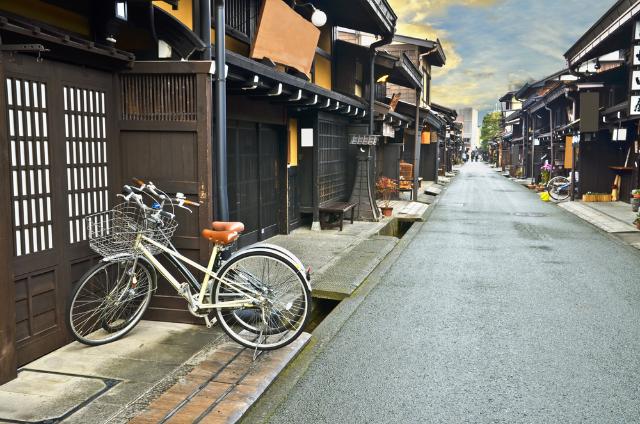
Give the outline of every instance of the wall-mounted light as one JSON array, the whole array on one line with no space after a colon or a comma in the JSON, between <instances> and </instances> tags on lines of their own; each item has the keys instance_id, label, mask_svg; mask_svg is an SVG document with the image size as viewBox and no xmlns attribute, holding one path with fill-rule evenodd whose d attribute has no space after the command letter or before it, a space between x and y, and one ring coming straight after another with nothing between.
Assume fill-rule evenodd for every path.
<instances>
[{"instance_id":1,"label":"wall-mounted light","mask_svg":"<svg viewBox=\"0 0 640 424\"><path fill-rule=\"evenodd\" d=\"M125 1L116 1L115 4L115 17L121 20L126 21L127 21L128 17L127 6L127 2Z\"/></svg>"},{"instance_id":2,"label":"wall-mounted light","mask_svg":"<svg viewBox=\"0 0 640 424\"><path fill-rule=\"evenodd\" d=\"M319 9L314 6L313 4L309 3L300 4L294 3L294 7L299 7L310 6L313 10L311 17L311 21L315 27L321 27L325 25L327 21L327 17L326 13Z\"/></svg>"}]
</instances>

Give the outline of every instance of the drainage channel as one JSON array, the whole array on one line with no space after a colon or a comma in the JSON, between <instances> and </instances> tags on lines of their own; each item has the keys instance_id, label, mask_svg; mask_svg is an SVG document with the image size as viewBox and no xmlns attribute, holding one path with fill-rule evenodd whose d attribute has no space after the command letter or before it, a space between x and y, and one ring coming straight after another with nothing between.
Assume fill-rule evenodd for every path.
<instances>
[{"instance_id":1,"label":"drainage channel","mask_svg":"<svg viewBox=\"0 0 640 424\"><path fill-rule=\"evenodd\" d=\"M386 237L392 237L398 239L402 239L416 221L395 218L391 220L370 239L365 240L350 252L350 257L342 258L351 265L355 263L361 263L364 270L354 269L358 267L350 266L339 273L342 277L351 277L351 280L346 282L353 292L353 286L360 286L369 274L381 260L381 258L372 254L372 248L376 248L382 245L386 245L389 250L395 246L393 242L385 244L382 239ZM312 299L311 310L311 315L305 331L310 333L314 331L322 322L339 304L342 300L350 295L341 290L332 294L329 290L321 291L317 290L327 282L318 280L314 286L314 295ZM370 260L362 262L359 260L368 255L370 256ZM362 252L358 249L362 246ZM341 266L338 262L337 266ZM320 280L325 280L326 277Z\"/></svg>"},{"instance_id":2,"label":"drainage channel","mask_svg":"<svg viewBox=\"0 0 640 424\"><path fill-rule=\"evenodd\" d=\"M377 233L377 235L394 237L400 239L402 239L404 236L411 228L415 222L411 220L404 220L396 218L391 221Z\"/></svg>"},{"instance_id":3,"label":"drainage channel","mask_svg":"<svg viewBox=\"0 0 640 424\"><path fill-rule=\"evenodd\" d=\"M311 313L309 321L305 329L306 332L311 333L320 325L325 318L329 316L334 309L339 305L340 301L328 299L313 298L311 306Z\"/></svg>"}]
</instances>

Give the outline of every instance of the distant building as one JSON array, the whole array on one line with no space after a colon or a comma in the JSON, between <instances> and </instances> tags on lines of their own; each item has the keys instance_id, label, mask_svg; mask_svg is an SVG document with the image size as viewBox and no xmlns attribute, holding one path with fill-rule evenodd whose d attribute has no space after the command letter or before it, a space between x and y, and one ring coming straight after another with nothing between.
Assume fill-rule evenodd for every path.
<instances>
[{"instance_id":1,"label":"distant building","mask_svg":"<svg viewBox=\"0 0 640 424\"><path fill-rule=\"evenodd\" d=\"M457 110L458 117L457 121L463 123L463 140L465 145L471 149L477 148L479 146L480 138L478 110L473 108L462 108Z\"/></svg>"}]
</instances>

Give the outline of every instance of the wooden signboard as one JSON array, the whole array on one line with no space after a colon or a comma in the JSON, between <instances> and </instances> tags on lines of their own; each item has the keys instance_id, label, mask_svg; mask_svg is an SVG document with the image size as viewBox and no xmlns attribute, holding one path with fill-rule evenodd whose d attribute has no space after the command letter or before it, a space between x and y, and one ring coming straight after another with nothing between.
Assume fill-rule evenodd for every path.
<instances>
[{"instance_id":1,"label":"wooden signboard","mask_svg":"<svg viewBox=\"0 0 640 424\"><path fill-rule=\"evenodd\" d=\"M320 34L320 30L297 13L282 0L264 0L262 7L256 36L251 49L251 58L260 60L266 57L274 62L291 67L305 74L310 74L311 68Z\"/></svg>"},{"instance_id":2,"label":"wooden signboard","mask_svg":"<svg viewBox=\"0 0 640 424\"><path fill-rule=\"evenodd\" d=\"M564 168L567 169L572 169L573 167L573 136L567 136L565 140L565 147Z\"/></svg>"},{"instance_id":3,"label":"wooden signboard","mask_svg":"<svg viewBox=\"0 0 640 424\"><path fill-rule=\"evenodd\" d=\"M431 143L431 132L429 131L425 131L423 130L421 134L421 144L423 145L427 145Z\"/></svg>"}]
</instances>

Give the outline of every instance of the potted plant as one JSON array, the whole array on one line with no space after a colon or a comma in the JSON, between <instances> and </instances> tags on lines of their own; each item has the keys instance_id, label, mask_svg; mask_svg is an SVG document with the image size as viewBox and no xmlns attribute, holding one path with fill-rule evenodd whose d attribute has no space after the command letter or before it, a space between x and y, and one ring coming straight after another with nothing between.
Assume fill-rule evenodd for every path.
<instances>
[{"instance_id":1,"label":"potted plant","mask_svg":"<svg viewBox=\"0 0 640 424\"><path fill-rule=\"evenodd\" d=\"M640 208L640 189L633 189L631 193L631 197L630 201L632 208L633 212L638 212Z\"/></svg>"},{"instance_id":2,"label":"potted plant","mask_svg":"<svg viewBox=\"0 0 640 424\"><path fill-rule=\"evenodd\" d=\"M391 197L393 194L397 192L397 185L395 181L387 177L382 176L384 177L380 177L376 183L376 187L377 191L383 199L384 205L381 209L384 216L388 217L392 216L393 209L390 205Z\"/></svg>"},{"instance_id":3,"label":"potted plant","mask_svg":"<svg viewBox=\"0 0 640 424\"><path fill-rule=\"evenodd\" d=\"M552 169L553 171L553 167L550 163L546 163L540 168L541 170L541 185L546 186L549 181L551 173Z\"/></svg>"},{"instance_id":4,"label":"potted plant","mask_svg":"<svg viewBox=\"0 0 640 424\"><path fill-rule=\"evenodd\" d=\"M633 223L636 227L636 228L640 230L640 211L636 216L636 218Z\"/></svg>"}]
</instances>

